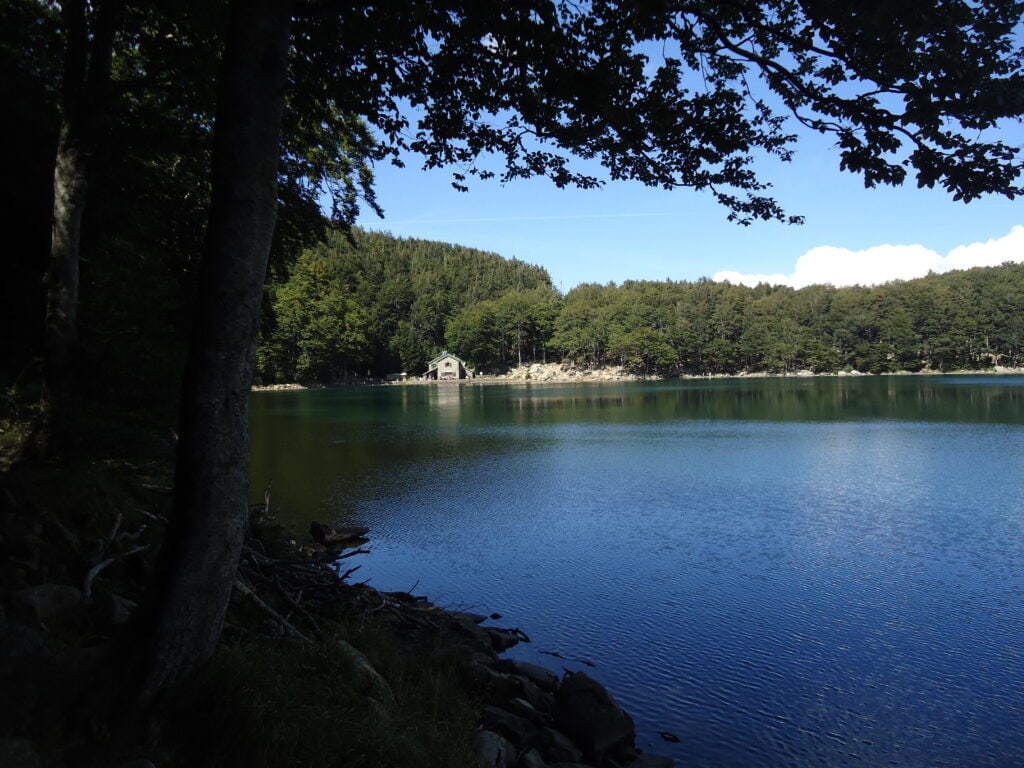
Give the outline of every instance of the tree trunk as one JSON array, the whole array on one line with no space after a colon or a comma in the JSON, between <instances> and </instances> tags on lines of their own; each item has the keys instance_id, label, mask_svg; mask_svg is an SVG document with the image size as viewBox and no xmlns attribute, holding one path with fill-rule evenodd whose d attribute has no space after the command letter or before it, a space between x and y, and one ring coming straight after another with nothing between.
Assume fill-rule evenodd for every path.
<instances>
[{"instance_id":1,"label":"tree trunk","mask_svg":"<svg viewBox=\"0 0 1024 768\"><path fill-rule=\"evenodd\" d=\"M144 639L143 701L151 702L166 686L186 677L211 656L218 643L233 586L247 521L249 488L248 396L253 376L260 306L275 219L282 116L285 100L290 21L288 0L240 0L232 2L224 58L219 78L212 179L212 199L200 276L200 294L183 381L173 509L155 581L142 615Z\"/></svg>"},{"instance_id":2,"label":"tree trunk","mask_svg":"<svg viewBox=\"0 0 1024 768\"><path fill-rule=\"evenodd\" d=\"M46 277L47 299L45 324L42 393L43 428L41 438L43 444L50 445L54 439L54 431L66 424L73 394L73 375L72 352L77 334L77 313L79 282L80 231L87 187L85 154L78 121L66 114L62 121L54 172L54 205L50 259Z\"/></svg>"},{"instance_id":3,"label":"tree trunk","mask_svg":"<svg viewBox=\"0 0 1024 768\"><path fill-rule=\"evenodd\" d=\"M68 426L73 398L73 355L77 332L81 224L86 201L88 161L93 149L99 124L108 109L114 37L123 13L123 2L116 0L97 5L91 35L85 1L62 3L62 17L65 29L66 45L61 98L61 124L54 169L54 199L50 258L46 279L47 294L42 381L42 422L27 450L43 453L52 453L59 442L57 434Z\"/></svg>"}]
</instances>

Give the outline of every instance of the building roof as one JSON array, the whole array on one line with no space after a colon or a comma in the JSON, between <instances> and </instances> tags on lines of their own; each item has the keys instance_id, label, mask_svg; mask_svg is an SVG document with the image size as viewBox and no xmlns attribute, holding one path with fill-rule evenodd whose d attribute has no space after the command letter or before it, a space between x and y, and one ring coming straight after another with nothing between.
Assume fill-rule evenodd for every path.
<instances>
[{"instance_id":1,"label":"building roof","mask_svg":"<svg viewBox=\"0 0 1024 768\"><path fill-rule=\"evenodd\" d=\"M440 361L446 358L451 358L457 361L462 367L467 367L465 362L456 356L446 351L444 351L428 363L428 370L435 368Z\"/></svg>"}]
</instances>

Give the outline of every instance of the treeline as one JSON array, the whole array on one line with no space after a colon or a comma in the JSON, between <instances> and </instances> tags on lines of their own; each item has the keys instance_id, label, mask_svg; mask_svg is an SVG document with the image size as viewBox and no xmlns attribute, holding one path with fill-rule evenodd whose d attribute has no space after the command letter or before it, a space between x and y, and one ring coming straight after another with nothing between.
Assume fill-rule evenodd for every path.
<instances>
[{"instance_id":1,"label":"treeline","mask_svg":"<svg viewBox=\"0 0 1024 768\"><path fill-rule=\"evenodd\" d=\"M853 369L874 373L901 371L983 369L998 365L1021 366L1024 340L1024 264L1008 264L993 268L979 268L872 287L837 288L819 285L799 289L761 284L754 288L702 280L695 282L628 282L620 286L582 285L567 294L548 345L566 360L581 366L620 365L640 374L728 374L742 371L783 373L801 370L828 372Z\"/></svg>"},{"instance_id":2,"label":"treeline","mask_svg":"<svg viewBox=\"0 0 1024 768\"><path fill-rule=\"evenodd\" d=\"M555 290L545 269L472 249L429 241L400 239L356 229L350 238L333 232L324 243L303 252L285 279L271 285L258 367L264 381L338 381L354 373L423 372L429 359L446 347L478 370L492 372L535 361L564 361L583 368L616 365L641 375L691 375L770 372L859 370L865 372L977 369L1021 366L1024 340L1024 266L1017 264L955 272L870 288L743 286L712 282L630 281L620 285L582 284L563 297Z\"/></svg>"},{"instance_id":3,"label":"treeline","mask_svg":"<svg viewBox=\"0 0 1024 768\"><path fill-rule=\"evenodd\" d=\"M548 295L557 299L547 270L520 261L461 246L416 239L402 239L354 228L350 235L332 230L321 244L303 251L282 280L269 283L256 374L264 381L336 381L369 371L374 377L397 371L422 372L431 358L444 347L453 320L470 307L483 307L500 297L512 295Z\"/></svg>"}]
</instances>

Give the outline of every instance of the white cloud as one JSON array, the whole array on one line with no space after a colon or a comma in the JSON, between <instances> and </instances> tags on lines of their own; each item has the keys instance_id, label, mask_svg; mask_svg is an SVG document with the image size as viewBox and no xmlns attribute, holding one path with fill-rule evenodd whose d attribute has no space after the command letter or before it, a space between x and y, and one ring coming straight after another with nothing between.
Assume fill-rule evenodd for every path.
<instances>
[{"instance_id":1,"label":"white cloud","mask_svg":"<svg viewBox=\"0 0 1024 768\"><path fill-rule=\"evenodd\" d=\"M858 251L832 246L820 246L812 249L798 258L792 274L744 274L732 271L722 271L715 274L713 280L753 286L763 282L800 288L812 284L831 284L837 287L856 285L875 285L894 280L907 280L925 276L930 270L939 273L955 269L965 269L977 266L995 266L1009 261L1016 262L1024 261L1024 226L1016 226L1004 237L954 248L946 256L920 245L882 245Z\"/></svg>"}]
</instances>

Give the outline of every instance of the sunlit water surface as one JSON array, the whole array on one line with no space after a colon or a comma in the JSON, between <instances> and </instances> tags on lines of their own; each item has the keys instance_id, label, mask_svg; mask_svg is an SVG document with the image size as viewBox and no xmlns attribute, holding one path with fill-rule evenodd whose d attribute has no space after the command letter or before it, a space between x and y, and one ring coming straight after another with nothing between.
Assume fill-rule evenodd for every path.
<instances>
[{"instance_id":1,"label":"sunlit water surface","mask_svg":"<svg viewBox=\"0 0 1024 768\"><path fill-rule=\"evenodd\" d=\"M1024 751L1024 377L874 377L856 378L738 380L567 386L436 385L257 393L252 399L253 489L272 479L274 507L301 532L313 518L372 527L372 550L358 575L385 590L413 590L445 605L503 615L499 624L523 628L533 640L509 654L556 668L585 669L607 685L636 719L640 747L674 757L684 766L1023 766ZM678 744L662 740L659 730L678 735Z\"/></svg>"}]
</instances>

